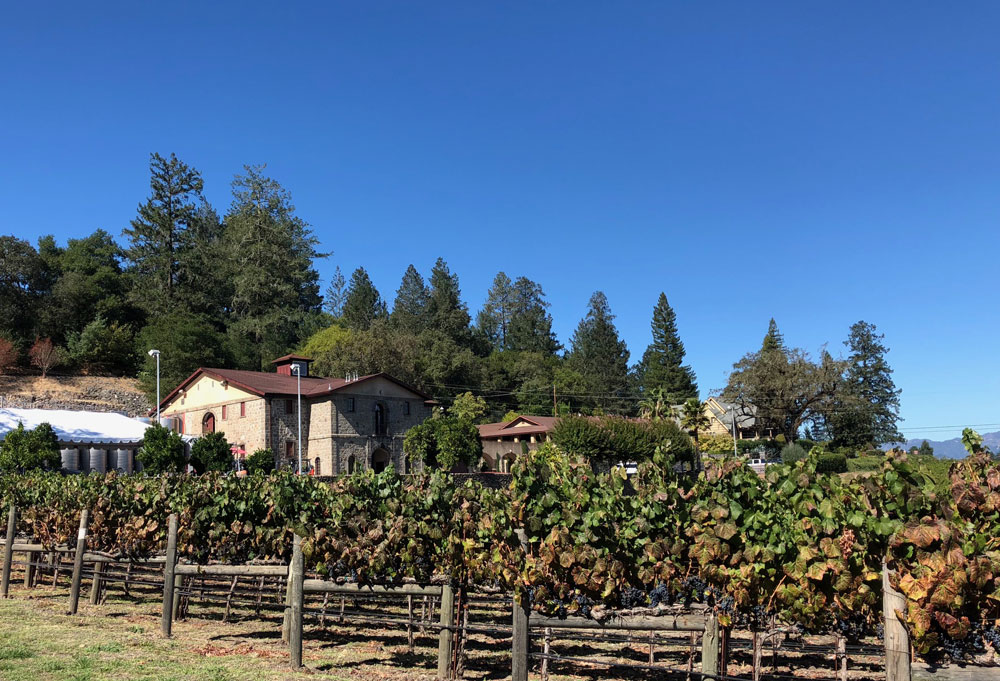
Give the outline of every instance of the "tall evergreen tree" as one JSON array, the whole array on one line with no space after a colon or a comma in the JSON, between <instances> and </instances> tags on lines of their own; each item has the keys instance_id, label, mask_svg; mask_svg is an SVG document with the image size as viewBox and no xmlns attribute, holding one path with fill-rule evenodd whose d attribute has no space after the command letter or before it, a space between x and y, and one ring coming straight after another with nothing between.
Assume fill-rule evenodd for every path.
<instances>
[{"instance_id":1,"label":"tall evergreen tree","mask_svg":"<svg viewBox=\"0 0 1000 681\"><path fill-rule=\"evenodd\" d=\"M0 336L9 336L10 341L28 341L34 334L34 306L37 301L36 285L41 272L41 264L37 251L30 243L14 236L0 236Z\"/></svg>"},{"instance_id":2,"label":"tall evergreen tree","mask_svg":"<svg viewBox=\"0 0 1000 681\"><path fill-rule=\"evenodd\" d=\"M418 333L428 327L428 317L429 291L422 276L411 263L403 275L401 283L397 290L390 319L394 328L412 333Z\"/></svg>"},{"instance_id":3,"label":"tall evergreen tree","mask_svg":"<svg viewBox=\"0 0 1000 681\"><path fill-rule=\"evenodd\" d=\"M885 357L889 350L883 343L884 335L877 333L876 325L860 321L851 326L848 338L844 343L850 351L842 396L829 420L834 442L838 445L854 447L877 446L887 443L903 441L903 437L898 428L901 390L897 389L892 378L892 371Z\"/></svg>"},{"instance_id":4,"label":"tall evergreen tree","mask_svg":"<svg viewBox=\"0 0 1000 681\"><path fill-rule=\"evenodd\" d=\"M201 202L187 230L188 249L178 266L177 287L179 307L209 320L220 330L225 328L233 295L231 263L227 257L223 225L216 211L206 202Z\"/></svg>"},{"instance_id":5,"label":"tall evergreen tree","mask_svg":"<svg viewBox=\"0 0 1000 681\"><path fill-rule=\"evenodd\" d=\"M343 320L347 327L353 330L368 330L375 320L386 316L386 306L378 291L372 282L367 272L363 267L359 267L353 272L346 296L343 311Z\"/></svg>"},{"instance_id":6,"label":"tall evergreen tree","mask_svg":"<svg viewBox=\"0 0 1000 681\"><path fill-rule=\"evenodd\" d=\"M549 303L545 300L544 293L540 285L525 277L519 277L513 284L513 312L507 335L509 349L520 352L537 352L552 356L561 348L552 329L552 318L548 311Z\"/></svg>"},{"instance_id":7,"label":"tall evergreen tree","mask_svg":"<svg viewBox=\"0 0 1000 681\"><path fill-rule=\"evenodd\" d=\"M624 341L619 338L618 332L613 322L614 318L604 292L597 291L590 297L588 313L579 324L571 339L572 347L567 356L567 368L578 373L586 392L581 402L596 408L612 412L626 412L629 408L627 401L629 384L628 367L629 352Z\"/></svg>"},{"instance_id":8,"label":"tall evergreen tree","mask_svg":"<svg viewBox=\"0 0 1000 681\"><path fill-rule=\"evenodd\" d=\"M168 159L155 152L151 157L151 195L138 209L138 215L123 232L130 242L126 254L136 281L132 291L139 305L151 314L163 313L176 308L176 287L182 259L189 254L191 242L190 226L197 218L202 199L203 182L200 173L171 154Z\"/></svg>"},{"instance_id":9,"label":"tall evergreen tree","mask_svg":"<svg viewBox=\"0 0 1000 681\"><path fill-rule=\"evenodd\" d=\"M429 298L427 307L428 317L432 328L441 332L463 347L469 347L472 343L472 336L470 326L471 319L466 305L461 299L461 292L457 275L450 272L446 262L442 258L438 258L431 272Z\"/></svg>"},{"instance_id":10,"label":"tall evergreen tree","mask_svg":"<svg viewBox=\"0 0 1000 681\"><path fill-rule=\"evenodd\" d=\"M313 265L313 259L326 256L316 250L318 243L306 222L295 215L289 192L273 179L265 176L263 166L245 166L245 172L233 180L233 203L225 219L226 252L233 265L232 329L248 343L254 368L264 368L265 362L296 345L302 338L305 321L320 310L318 275Z\"/></svg>"},{"instance_id":11,"label":"tall evergreen tree","mask_svg":"<svg viewBox=\"0 0 1000 681\"><path fill-rule=\"evenodd\" d=\"M325 293L323 307L331 315L336 318L342 317L344 306L346 299L346 282L339 266L336 266L334 274L331 278L331 281Z\"/></svg>"},{"instance_id":12,"label":"tall evergreen tree","mask_svg":"<svg viewBox=\"0 0 1000 681\"><path fill-rule=\"evenodd\" d=\"M761 352L776 351L780 351L787 354L787 347L785 343L783 335L778 328L775 319L772 317L769 322L768 330L762 343Z\"/></svg>"},{"instance_id":13,"label":"tall evergreen tree","mask_svg":"<svg viewBox=\"0 0 1000 681\"><path fill-rule=\"evenodd\" d=\"M495 277L492 285L488 292L486 301L482 309L477 316L477 329L493 351L502 351L509 348L509 331L515 311L515 294L513 282L502 270Z\"/></svg>"},{"instance_id":14,"label":"tall evergreen tree","mask_svg":"<svg viewBox=\"0 0 1000 681\"><path fill-rule=\"evenodd\" d=\"M689 399L698 397L698 390L693 370L683 363L685 352L684 346L678 335L675 312L669 304L665 294L661 292L654 310L651 325L653 340L644 353L637 372L641 389L645 393L660 389L670 405L677 405Z\"/></svg>"}]
</instances>

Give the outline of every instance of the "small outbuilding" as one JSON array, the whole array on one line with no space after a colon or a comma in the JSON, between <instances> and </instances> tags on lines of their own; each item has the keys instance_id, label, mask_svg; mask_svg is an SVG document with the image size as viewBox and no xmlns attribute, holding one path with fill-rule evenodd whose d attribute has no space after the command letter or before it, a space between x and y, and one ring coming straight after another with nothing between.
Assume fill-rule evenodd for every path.
<instances>
[{"instance_id":1,"label":"small outbuilding","mask_svg":"<svg viewBox=\"0 0 1000 681\"><path fill-rule=\"evenodd\" d=\"M21 423L29 431L44 423L51 424L60 444L63 470L70 472L95 472L102 473L115 470L130 473L135 469L135 452L142 444L146 429L152 424L116 413L83 411L5 408L0 410L0 442Z\"/></svg>"}]
</instances>

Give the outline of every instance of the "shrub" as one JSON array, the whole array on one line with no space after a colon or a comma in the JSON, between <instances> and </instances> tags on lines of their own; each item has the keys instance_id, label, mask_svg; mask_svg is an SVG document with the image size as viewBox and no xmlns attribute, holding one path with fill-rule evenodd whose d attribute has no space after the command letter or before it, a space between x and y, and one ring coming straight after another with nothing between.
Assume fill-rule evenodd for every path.
<instances>
[{"instance_id":1,"label":"shrub","mask_svg":"<svg viewBox=\"0 0 1000 681\"><path fill-rule=\"evenodd\" d=\"M448 416L435 416L410 429L404 438L404 450L412 461L420 461L427 465L448 470L463 462L471 470L478 469L482 454L482 446L479 437L478 429L469 420Z\"/></svg>"},{"instance_id":2,"label":"shrub","mask_svg":"<svg viewBox=\"0 0 1000 681\"><path fill-rule=\"evenodd\" d=\"M705 453L714 454L731 455L734 451L734 445L732 437L727 434L708 434L699 436L698 446L700 450Z\"/></svg>"},{"instance_id":3,"label":"shrub","mask_svg":"<svg viewBox=\"0 0 1000 681\"><path fill-rule=\"evenodd\" d=\"M16 365L19 354L17 347L9 340L0 335L0 376L10 368Z\"/></svg>"},{"instance_id":4,"label":"shrub","mask_svg":"<svg viewBox=\"0 0 1000 681\"><path fill-rule=\"evenodd\" d=\"M24 471L34 469L59 470L61 462L58 440L50 424L42 423L33 430L25 430L21 422L18 427L8 433L0 445L0 470L9 471Z\"/></svg>"},{"instance_id":5,"label":"shrub","mask_svg":"<svg viewBox=\"0 0 1000 681\"><path fill-rule=\"evenodd\" d=\"M185 445L179 434L155 423L145 431L143 446L139 449L136 458L142 464L144 472L155 475L166 472L185 472L187 464Z\"/></svg>"},{"instance_id":6,"label":"shrub","mask_svg":"<svg viewBox=\"0 0 1000 681\"><path fill-rule=\"evenodd\" d=\"M570 416L559 419L552 432L552 441L566 453L585 458L593 464L615 464L621 462L639 462L651 460L658 451L676 462L694 462L696 450L692 441L673 421L638 421L615 417L593 418Z\"/></svg>"},{"instance_id":7,"label":"shrub","mask_svg":"<svg viewBox=\"0 0 1000 681\"><path fill-rule=\"evenodd\" d=\"M861 456L847 460L847 467L849 472L862 472L877 471L881 470L886 459L884 454L880 456Z\"/></svg>"},{"instance_id":8,"label":"shrub","mask_svg":"<svg viewBox=\"0 0 1000 681\"><path fill-rule=\"evenodd\" d=\"M847 472L847 458L844 454L824 452L818 455L816 469L818 473L840 473Z\"/></svg>"},{"instance_id":9,"label":"shrub","mask_svg":"<svg viewBox=\"0 0 1000 681\"><path fill-rule=\"evenodd\" d=\"M197 439L192 446L190 463L197 473L201 474L210 471L227 472L232 470L233 460L230 443L227 442L223 433L216 431L203 436Z\"/></svg>"},{"instance_id":10,"label":"shrub","mask_svg":"<svg viewBox=\"0 0 1000 681\"><path fill-rule=\"evenodd\" d=\"M783 463L789 464L803 459L807 457L808 453L801 445L796 443L792 444L789 444L782 448L780 457Z\"/></svg>"},{"instance_id":11,"label":"shrub","mask_svg":"<svg viewBox=\"0 0 1000 681\"><path fill-rule=\"evenodd\" d=\"M769 459L778 457L784 446L782 442L777 440L741 440L737 441L738 454L752 458L762 458Z\"/></svg>"},{"instance_id":12,"label":"shrub","mask_svg":"<svg viewBox=\"0 0 1000 681\"><path fill-rule=\"evenodd\" d=\"M115 322L107 323L102 317L98 317L84 328L82 332L70 336L68 340L69 352L73 360L92 372L108 372L124 374L133 372L136 364L136 357L133 345L133 334L130 326Z\"/></svg>"},{"instance_id":13,"label":"shrub","mask_svg":"<svg viewBox=\"0 0 1000 681\"><path fill-rule=\"evenodd\" d=\"M275 470L275 460L274 455L271 449L266 448L257 450L247 457L244 463L246 471L250 474L258 474L256 473L266 474Z\"/></svg>"}]
</instances>

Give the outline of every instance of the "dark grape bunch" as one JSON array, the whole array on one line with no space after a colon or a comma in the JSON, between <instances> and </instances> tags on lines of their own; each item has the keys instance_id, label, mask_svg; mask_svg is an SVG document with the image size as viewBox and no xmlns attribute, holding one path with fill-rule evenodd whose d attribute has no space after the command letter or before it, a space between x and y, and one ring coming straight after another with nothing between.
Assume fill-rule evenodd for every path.
<instances>
[{"instance_id":1,"label":"dark grape bunch","mask_svg":"<svg viewBox=\"0 0 1000 681\"><path fill-rule=\"evenodd\" d=\"M859 641L872 633L872 628L869 623L863 616L855 616L847 619L840 619L835 622L834 629L838 634L852 641Z\"/></svg>"}]
</instances>

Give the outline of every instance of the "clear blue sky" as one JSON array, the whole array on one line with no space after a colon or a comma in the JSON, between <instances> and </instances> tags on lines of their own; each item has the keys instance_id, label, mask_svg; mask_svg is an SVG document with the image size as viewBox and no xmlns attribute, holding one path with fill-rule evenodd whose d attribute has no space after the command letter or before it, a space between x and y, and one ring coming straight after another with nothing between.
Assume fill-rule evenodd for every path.
<instances>
[{"instance_id":1,"label":"clear blue sky","mask_svg":"<svg viewBox=\"0 0 1000 681\"><path fill-rule=\"evenodd\" d=\"M594 289L605 290L635 360L649 341L649 314L660 290L667 292L704 396L723 385L732 362L758 345L773 315L790 343L815 352L826 342L837 353L851 322L872 321L887 335L909 436L953 437L964 424L1000 424L996 262L1000 198L1000 5L994 2L802 3L576 2L556 3L414 2L306 3L17 3L6 6L0 32L0 231L31 239L52 232L60 241L104 228L118 235L148 192L148 154L174 152L203 172L208 199L222 211L229 204L229 181L244 163L266 162L333 257L319 265L325 282L336 263L347 273L364 265L389 299L409 262L426 274L439 254L456 270L474 314L497 270L539 280L550 299L559 337L566 344Z\"/></svg>"}]
</instances>

